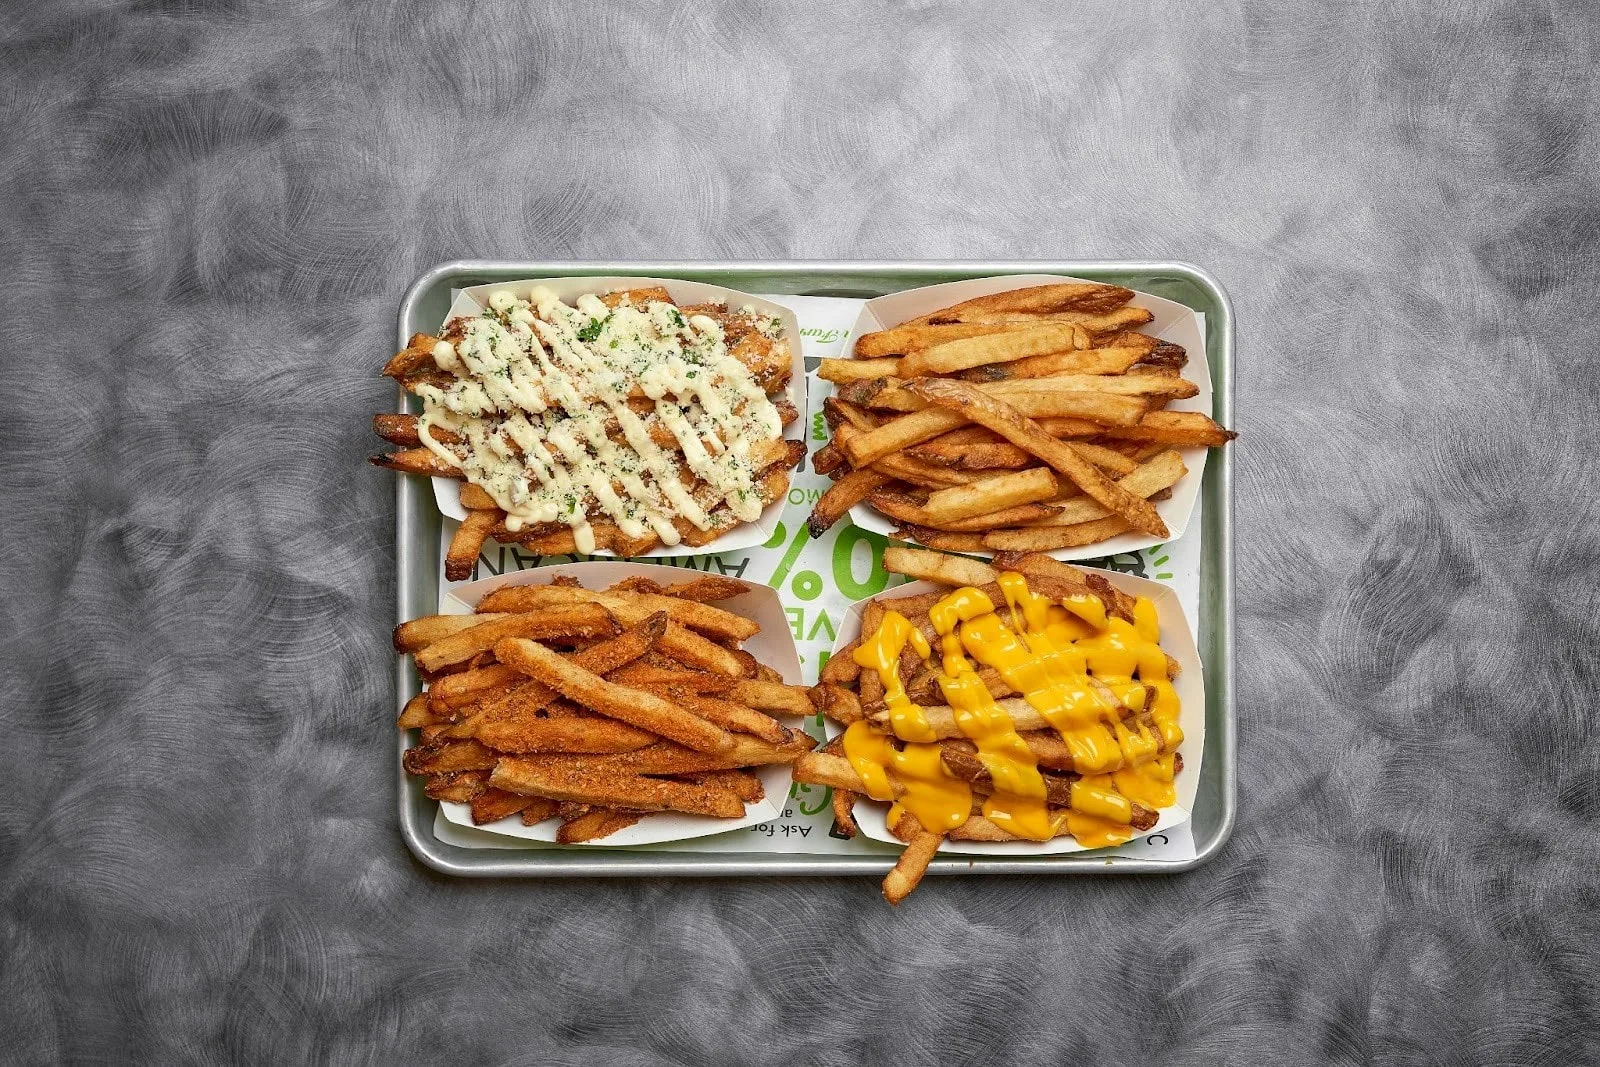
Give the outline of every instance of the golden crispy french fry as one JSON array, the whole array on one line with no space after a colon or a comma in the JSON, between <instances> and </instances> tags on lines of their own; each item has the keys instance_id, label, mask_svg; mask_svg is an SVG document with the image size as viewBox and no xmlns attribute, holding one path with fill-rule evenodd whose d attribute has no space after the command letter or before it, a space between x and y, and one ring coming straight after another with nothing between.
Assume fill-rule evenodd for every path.
<instances>
[{"instance_id":1,"label":"golden crispy french fry","mask_svg":"<svg viewBox=\"0 0 1600 1067\"><path fill-rule=\"evenodd\" d=\"M603 637L612 635L618 629L603 607L590 604L577 604L543 611L511 615L486 621L428 645L415 654L416 662L422 667L432 670L444 665L462 661L493 647L504 638L512 637L538 639Z\"/></svg>"},{"instance_id":2,"label":"golden crispy french fry","mask_svg":"<svg viewBox=\"0 0 1600 1067\"><path fill-rule=\"evenodd\" d=\"M597 591L578 587L547 585L506 586L489 594L479 604L479 611L503 611L530 612L586 604L600 605L623 625L634 625L658 611L663 612L674 622L717 638L743 641L759 632L759 625L734 613L691 599L632 591Z\"/></svg>"},{"instance_id":3,"label":"golden crispy french fry","mask_svg":"<svg viewBox=\"0 0 1600 1067\"><path fill-rule=\"evenodd\" d=\"M1067 444L1082 457L1104 470L1119 477L1130 474L1137 469L1137 462L1121 453L1106 447L1083 441L1072 441Z\"/></svg>"},{"instance_id":4,"label":"golden crispy french fry","mask_svg":"<svg viewBox=\"0 0 1600 1067\"><path fill-rule=\"evenodd\" d=\"M821 669L819 676L819 683L841 686L847 686L855 682L860 672L860 668L853 658L853 653L859 646L859 641L853 641L844 648L831 655Z\"/></svg>"},{"instance_id":5,"label":"golden crispy french fry","mask_svg":"<svg viewBox=\"0 0 1600 1067\"><path fill-rule=\"evenodd\" d=\"M999 432L1013 443L1034 453L1140 532L1159 537L1168 536L1167 527L1154 508L1145 500L1120 488L1090 462L1082 458L1069 444L1057 440L1009 404L987 395L969 384L945 379L920 379L910 387L926 399L943 407L958 410L973 421Z\"/></svg>"},{"instance_id":6,"label":"golden crispy french fry","mask_svg":"<svg viewBox=\"0 0 1600 1067\"><path fill-rule=\"evenodd\" d=\"M969 380L982 381L1048 377L1058 375L1116 375L1126 372L1137 363L1147 350L1139 347L1108 347L1104 348L1057 352L973 368L962 375Z\"/></svg>"},{"instance_id":7,"label":"golden crispy french fry","mask_svg":"<svg viewBox=\"0 0 1600 1067\"><path fill-rule=\"evenodd\" d=\"M416 652L447 637L487 622L506 617L504 613L483 615L430 615L399 624L394 631L393 644L396 651L404 653Z\"/></svg>"},{"instance_id":8,"label":"golden crispy french fry","mask_svg":"<svg viewBox=\"0 0 1600 1067\"><path fill-rule=\"evenodd\" d=\"M754 709L800 716L805 716L814 713L805 687L785 684L780 681L754 680L736 680L729 692L731 699L739 701Z\"/></svg>"},{"instance_id":9,"label":"golden crispy french fry","mask_svg":"<svg viewBox=\"0 0 1600 1067\"><path fill-rule=\"evenodd\" d=\"M724 752L733 747L733 738L727 731L672 703L646 692L617 685L577 665L537 642L520 638L508 638L495 646L497 658L523 671L581 705L699 751Z\"/></svg>"},{"instance_id":10,"label":"golden crispy french fry","mask_svg":"<svg viewBox=\"0 0 1600 1067\"><path fill-rule=\"evenodd\" d=\"M914 580L929 580L954 588L969 586L980 587L998 581L999 572L989 565L980 561L949 555L939 552L914 549L902 546L890 546L885 549L882 562L885 571L904 575Z\"/></svg>"},{"instance_id":11,"label":"golden crispy french fry","mask_svg":"<svg viewBox=\"0 0 1600 1067\"><path fill-rule=\"evenodd\" d=\"M929 313L925 318L932 323L957 323L978 321L980 316L988 314L1003 314L1034 317L1069 312L1097 315L1108 314L1126 305L1134 296L1133 291L1123 287L1097 283L1053 283L1004 291L975 298Z\"/></svg>"},{"instance_id":12,"label":"golden crispy french fry","mask_svg":"<svg viewBox=\"0 0 1600 1067\"><path fill-rule=\"evenodd\" d=\"M930 408L891 420L874 429L845 436L836 430L836 436L853 466L859 469L868 467L878 460L966 424L969 420L960 412L939 407Z\"/></svg>"},{"instance_id":13,"label":"golden crispy french fry","mask_svg":"<svg viewBox=\"0 0 1600 1067\"><path fill-rule=\"evenodd\" d=\"M694 783L728 790L736 795L747 804L759 802L765 796L765 790L759 777L749 771L736 769L689 773L678 777Z\"/></svg>"},{"instance_id":14,"label":"golden crispy french fry","mask_svg":"<svg viewBox=\"0 0 1600 1067\"><path fill-rule=\"evenodd\" d=\"M813 690L813 696L817 706L828 718L845 725L862 719L864 715L860 701L856 693L842 685L820 682Z\"/></svg>"},{"instance_id":15,"label":"golden crispy french fry","mask_svg":"<svg viewBox=\"0 0 1600 1067\"><path fill-rule=\"evenodd\" d=\"M898 373L899 360L894 358L878 359L841 359L825 358L820 361L818 377L825 381L840 383L881 377Z\"/></svg>"},{"instance_id":16,"label":"golden crispy french fry","mask_svg":"<svg viewBox=\"0 0 1600 1067\"><path fill-rule=\"evenodd\" d=\"M973 444L942 443L943 438L909 448L906 455L916 459L965 471L984 471L1025 468L1037 464L1037 459L1025 450L1005 442Z\"/></svg>"},{"instance_id":17,"label":"golden crispy french fry","mask_svg":"<svg viewBox=\"0 0 1600 1067\"><path fill-rule=\"evenodd\" d=\"M1102 336L1146 324L1153 319L1153 314L1145 308L1126 307L1102 314L1071 311L1054 312L1033 316L1023 316L1007 312L980 312L964 316L964 322L972 324L1033 324L1052 323L1076 326L1091 336Z\"/></svg>"},{"instance_id":18,"label":"golden crispy french fry","mask_svg":"<svg viewBox=\"0 0 1600 1067\"><path fill-rule=\"evenodd\" d=\"M993 531L998 528L1028 525L1046 520L1056 512L1056 506L1034 503L1012 506L993 512L956 519L939 519L912 498L902 493L881 490L869 495L868 502L881 513L899 522L952 533Z\"/></svg>"},{"instance_id":19,"label":"golden crispy french fry","mask_svg":"<svg viewBox=\"0 0 1600 1067\"><path fill-rule=\"evenodd\" d=\"M398 379L406 378L426 368L436 367L431 351L439 339L430 335L420 333L412 335L406 348L392 357L382 370L383 375Z\"/></svg>"},{"instance_id":20,"label":"golden crispy french fry","mask_svg":"<svg viewBox=\"0 0 1600 1067\"><path fill-rule=\"evenodd\" d=\"M490 786L508 791L605 807L652 811L673 810L736 819L744 814L744 802L727 790L594 768L585 762L557 757L504 757L490 776Z\"/></svg>"},{"instance_id":21,"label":"golden crispy french fry","mask_svg":"<svg viewBox=\"0 0 1600 1067\"><path fill-rule=\"evenodd\" d=\"M1188 471L1179 452L1167 450L1138 466L1119 480L1117 484L1127 491L1146 498L1175 484ZM1061 512L1037 524L1048 527L1069 526L1104 518L1108 515L1107 509L1089 497L1076 497L1058 504Z\"/></svg>"},{"instance_id":22,"label":"golden crispy french fry","mask_svg":"<svg viewBox=\"0 0 1600 1067\"><path fill-rule=\"evenodd\" d=\"M847 838L853 838L859 835L859 827L854 817L853 806L860 796L847 790L832 789L831 803L835 821L835 828Z\"/></svg>"},{"instance_id":23,"label":"golden crispy french fry","mask_svg":"<svg viewBox=\"0 0 1600 1067\"><path fill-rule=\"evenodd\" d=\"M419 693L407 701L397 719L397 726L401 729L410 729L424 727L444 720L433 714L427 693Z\"/></svg>"},{"instance_id":24,"label":"golden crispy french fry","mask_svg":"<svg viewBox=\"0 0 1600 1067\"><path fill-rule=\"evenodd\" d=\"M994 476L965 486L948 488L931 493L923 507L927 518L919 521L926 525L940 526L949 521L982 515L1021 505L1042 502L1054 498L1060 491L1056 477L1048 467L1035 467L1022 471Z\"/></svg>"},{"instance_id":25,"label":"golden crispy french fry","mask_svg":"<svg viewBox=\"0 0 1600 1067\"><path fill-rule=\"evenodd\" d=\"M1181 447L1216 447L1226 444L1237 436L1236 432L1224 428L1200 412L1166 411L1152 411L1143 416L1137 424L1105 428L1096 432L1122 440L1158 442Z\"/></svg>"},{"instance_id":26,"label":"golden crispy french fry","mask_svg":"<svg viewBox=\"0 0 1600 1067\"><path fill-rule=\"evenodd\" d=\"M1069 325L1022 326L1009 332L950 341L903 356L899 362L899 374L906 378L934 374L949 374L979 366L1001 363L1073 349L1077 336L1075 328Z\"/></svg>"},{"instance_id":27,"label":"golden crispy french fry","mask_svg":"<svg viewBox=\"0 0 1600 1067\"><path fill-rule=\"evenodd\" d=\"M696 693L691 690L666 688L662 694L673 703L709 722L728 730L751 735L775 744L781 744L789 734L786 728L771 717L740 704Z\"/></svg>"},{"instance_id":28,"label":"golden crispy french fry","mask_svg":"<svg viewBox=\"0 0 1600 1067\"><path fill-rule=\"evenodd\" d=\"M933 326L923 323L908 323L891 329L864 334L855 341L854 354L857 360L903 355L925 349L934 345L960 339L1007 332L1010 325L962 324Z\"/></svg>"},{"instance_id":29,"label":"golden crispy french fry","mask_svg":"<svg viewBox=\"0 0 1600 1067\"><path fill-rule=\"evenodd\" d=\"M1031 526L1026 528L996 529L983 536L983 547L992 550L1039 552L1096 544L1129 531L1129 522L1120 516L1112 515L1101 519L1064 526Z\"/></svg>"},{"instance_id":30,"label":"golden crispy french fry","mask_svg":"<svg viewBox=\"0 0 1600 1067\"><path fill-rule=\"evenodd\" d=\"M471 577L483 545L491 530L503 521L504 515L497 507L491 510L469 510L466 518L458 527L449 544L444 566L446 578L451 581L462 581Z\"/></svg>"},{"instance_id":31,"label":"golden crispy french fry","mask_svg":"<svg viewBox=\"0 0 1600 1067\"><path fill-rule=\"evenodd\" d=\"M940 834L922 830L909 840L895 864L882 883L882 893L890 905L899 905L920 883L943 840Z\"/></svg>"},{"instance_id":32,"label":"golden crispy french fry","mask_svg":"<svg viewBox=\"0 0 1600 1067\"><path fill-rule=\"evenodd\" d=\"M1026 379L976 383L971 386L985 394L1001 398L1028 417L1080 417L1108 425L1130 425L1142 418L1146 410L1146 401L1135 395L1125 395L1106 390L1090 390L1082 387L1080 381L1085 378L1107 382L1122 381L1120 376L1077 376L1079 381L1057 378ZM864 402L880 410L919 413L929 410L928 402L909 387L911 383L928 379L914 379L904 382L894 379L886 379L858 391ZM1158 382L1162 380L1151 378L1145 381Z\"/></svg>"}]
</instances>

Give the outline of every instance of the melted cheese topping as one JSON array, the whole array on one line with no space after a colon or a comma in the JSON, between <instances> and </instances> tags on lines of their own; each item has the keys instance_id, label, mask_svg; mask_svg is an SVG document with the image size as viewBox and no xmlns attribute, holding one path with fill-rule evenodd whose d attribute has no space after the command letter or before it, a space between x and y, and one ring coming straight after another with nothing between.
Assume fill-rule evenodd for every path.
<instances>
[{"instance_id":1,"label":"melted cheese topping","mask_svg":"<svg viewBox=\"0 0 1600 1067\"><path fill-rule=\"evenodd\" d=\"M999 578L1004 611L978 588L957 589L929 610L930 621L942 645L936 678L962 735L972 741L993 787L980 809L995 825L1020 838L1045 841L1065 830L1087 848L1129 841L1134 802L1157 809L1174 804L1174 754L1183 736L1177 722L1179 703L1159 641L1159 624L1153 604L1140 597L1131 621L1109 616L1098 597L1075 595L1058 603L1029 591L1024 576L1007 572ZM929 830L941 833L962 825L972 813L971 785L950 773L924 710L910 701L898 672L907 643L932 668L929 642L904 616L890 610L875 633L865 636L854 653L855 661L883 681L890 731L865 721L852 724L843 735L844 753L874 799L892 801L891 826L907 811ZM1081 775L1071 783L1067 808L1051 808L1035 756L972 664L993 667L1060 735ZM1123 707L1149 711L1156 730L1123 722Z\"/></svg>"},{"instance_id":2,"label":"melted cheese topping","mask_svg":"<svg viewBox=\"0 0 1600 1067\"><path fill-rule=\"evenodd\" d=\"M564 522L573 529L579 552L593 552L595 542L589 516L601 512L631 538L652 531L668 546L680 543L675 517L705 531L729 520L713 514L723 503L736 521L753 522L763 510L749 453L754 444L782 436L779 412L742 362L730 355L720 326L705 316L686 317L668 302L608 307L593 294L579 297L574 308L539 286L524 300L505 290L492 293L483 315L466 320L460 341L435 345L434 361L457 379L444 387L423 383L414 388L425 404L418 426L422 442L488 492L506 514L506 527L514 531L533 523ZM464 456L431 436L433 426L455 432L467 443ZM654 410L643 417L627 404L630 396L653 402ZM665 427L677 448L662 448L650 432ZM710 490L711 504L690 489L696 478Z\"/></svg>"}]
</instances>

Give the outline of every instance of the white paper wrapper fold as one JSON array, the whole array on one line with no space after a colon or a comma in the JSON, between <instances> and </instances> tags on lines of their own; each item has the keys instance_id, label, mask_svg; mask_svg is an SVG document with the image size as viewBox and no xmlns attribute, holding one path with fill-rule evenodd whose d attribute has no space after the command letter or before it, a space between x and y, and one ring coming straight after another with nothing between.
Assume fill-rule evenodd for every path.
<instances>
[{"instance_id":1,"label":"white paper wrapper fold","mask_svg":"<svg viewBox=\"0 0 1600 1067\"><path fill-rule=\"evenodd\" d=\"M598 841L570 847L619 847L688 840L751 826L777 818L790 787L791 773L786 763L752 769L763 783L765 795L761 801L747 805L744 817L730 820L668 811L649 815L634 825ZM451 587L439 605L442 614L469 614L488 593L511 585L547 585L563 574L577 579L586 589L604 589L628 577L641 574L668 586L692 578L681 569L629 562L592 561L541 567ZM798 654L776 589L748 581L749 591L715 605L758 623L761 631L742 646L759 661L777 670L788 684L803 684ZM528 828L516 816L474 828L468 804L440 802L441 813L452 824L523 840L554 843L559 823L555 818Z\"/></svg>"},{"instance_id":2,"label":"white paper wrapper fold","mask_svg":"<svg viewBox=\"0 0 1600 1067\"><path fill-rule=\"evenodd\" d=\"M440 328L455 317L481 315L490 293L505 290L525 300L536 285L551 289L568 305L584 294L603 294L619 290L664 286L677 304L725 303L734 309L748 305L780 320L791 354L791 372L786 395L803 415L784 430L787 440L804 440L806 403L806 378L798 320L792 309L763 298L720 286L679 280L638 277L610 276L528 279L470 287L459 291ZM769 539L779 523L784 504L781 498L766 507L756 522L737 526L710 544L689 550L682 546L657 546L641 558L651 558L731 551L760 545ZM443 514L458 521L467 517L459 499L460 481L436 476L432 481L436 503Z\"/></svg>"},{"instance_id":3,"label":"white paper wrapper fold","mask_svg":"<svg viewBox=\"0 0 1600 1067\"><path fill-rule=\"evenodd\" d=\"M882 296L865 302L844 351L852 352L855 339L866 333L886 329L927 313L973 298L1017 289L1062 282L1083 282L1091 280L1043 274L1006 276L946 283ZM1135 293L1128 306L1150 309L1154 319L1138 330L1148 335L1183 346L1189 358L1182 375L1199 387L1195 397L1169 402L1167 410L1212 413L1212 388L1202 323L1198 315L1187 306L1149 294ZM1056 550L1050 554L1061 560L1098 558L1137 550L1178 539L1187 528L1199 491L1208 450L1204 448L1179 449L1188 472L1173 488L1171 498L1156 503L1156 509L1170 530L1165 538L1130 532L1092 545ZM854 524L887 536L897 525L864 501L850 511Z\"/></svg>"},{"instance_id":4,"label":"white paper wrapper fold","mask_svg":"<svg viewBox=\"0 0 1600 1067\"><path fill-rule=\"evenodd\" d=\"M1180 701L1179 724L1185 736L1179 748L1185 766L1175 783L1176 805L1162 810L1155 826L1136 835L1135 842L1188 822L1197 792L1205 729L1204 688L1200 659L1193 635L1175 592L1166 585L1122 573L1099 571L1113 586L1130 594L1149 598L1156 607L1161 627L1160 644L1182 667L1173 685ZM1046 842L965 842L945 840L940 852L977 855L1034 856L1090 851L1070 837L1059 837ZM855 805L855 815L862 834L877 841L899 843L886 826L887 803L864 799ZM867 598L852 605L840 626L833 654L837 654L859 635ZM921 581L894 588L886 596L898 597L938 591L944 587L931 582ZM829 736L838 733L838 726L829 720Z\"/></svg>"}]
</instances>

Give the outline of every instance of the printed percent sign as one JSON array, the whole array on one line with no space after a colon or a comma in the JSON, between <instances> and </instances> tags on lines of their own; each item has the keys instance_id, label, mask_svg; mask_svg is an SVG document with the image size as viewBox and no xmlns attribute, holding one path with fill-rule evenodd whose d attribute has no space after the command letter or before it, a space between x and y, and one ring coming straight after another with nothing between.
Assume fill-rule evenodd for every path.
<instances>
[{"instance_id":1,"label":"printed percent sign","mask_svg":"<svg viewBox=\"0 0 1600 1067\"><path fill-rule=\"evenodd\" d=\"M791 570L811 538L806 523L798 522L795 528L795 534L769 580L769 584L776 588L781 588L790 575ZM823 590L823 578L814 571L804 570L794 576L793 592L800 600L814 600ZM770 540L762 546L767 549L776 549L783 545L788 535L786 524L779 522Z\"/></svg>"}]
</instances>

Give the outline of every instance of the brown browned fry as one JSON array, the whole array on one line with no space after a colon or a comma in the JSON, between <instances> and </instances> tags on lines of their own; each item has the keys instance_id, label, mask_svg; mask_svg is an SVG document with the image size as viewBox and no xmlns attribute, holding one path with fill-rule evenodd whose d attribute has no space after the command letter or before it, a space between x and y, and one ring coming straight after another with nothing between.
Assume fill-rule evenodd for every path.
<instances>
[{"instance_id":1,"label":"brown browned fry","mask_svg":"<svg viewBox=\"0 0 1600 1067\"><path fill-rule=\"evenodd\" d=\"M730 750L735 742L729 733L680 706L645 692L616 685L570 661L537 642L520 638L508 638L495 646L497 658L525 672L579 704L697 750L715 753Z\"/></svg>"},{"instance_id":2,"label":"brown browned fry","mask_svg":"<svg viewBox=\"0 0 1600 1067\"><path fill-rule=\"evenodd\" d=\"M984 534L941 531L930 527L904 523L891 534L897 539L915 542L929 548L961 553L977 553L985 551Z\"/></svg>"},{"instance_id":3,"label":"brown browned fry","mask_svg":"<svg viewBox=\"0 0 1600 1067\"><path fill-rule=\"evenodd\" d=\"M550 818L555 814L560 802L549 798L537 797L526 797L527 804L521 812L521 820L524 826L533 826Z\"/></svg>"},{"instance_id":4,"label":"brown browned fry","mask_svg":"<svg viewBox=\"0 0 1600 1067\"><path fill-rule=\"evenodd\" d=\"M470 510L452 537L445 559L445 575L449 581L464 581L472 576L484 542L493 528L503 521L504 513L497 508L490 510Z\"/></svg>"},{"instance_id":5,"label":"brown browned fry","mask_svg":"<svg viewBox=\"0 0 1600 1067\"><path fill-rule=\"evenodd\" d=\"M1025 468L1037 464L1037 459L1025 450L1006 442L965 444L944 442L943 438L909 448L906 454L912 458L959 470L982 471Z\"/></svg>"},{"instance_id":6,"label":"brown browned fry","mask_svg":"<svg viewBox=\"0 0 1600 1067\"><path fill-rule=\"evenodd\" d=\"M705 720L729 730L751 735L776 744L783 742L789 733L785 727L769 716L737 703L695 693L689 690L668 687L662 693L669 700Z\"/></svg>"},{"instance_id":7,"label":"brown browned fry","mask_svg":"<svg viewBox=\"0 0 1600 1067\"><path fill-rule=\"evenodd\" d=\"M467 659L507 638L549 639L583 637L589 638L611 636L617 628L603 606L579 603L573 606L506 616L466 629L428 645L415 654L417 664L428 669Z\"/></svg>"},{"instance_id":8,"label":"brown browned fry","mask_svg":"<svg viewBox=\"0 0 1600 1067\"><path fill-rule=\"evenodd\" d=\"M810 537L819 538L852 507L864 499L872 491L885 485L890 479L889 475L881 471L869 468L849 472L839 479L821 496L808 520L807 527Z\"/></svg>"},{"instance_id":9,"label":"brown browned fry","mask_svg":"<svg viewBox=\"0 0 1600 1067\"><path fill-rule=\"evenodd\" d=\"M1224 428L1202 413L1177 411L1153 411L1146 414L1136 425L1108 427L1098 432L1115 439L1158 442L1183 447L1217 447L1225 444L1238 436L1235 432Z\"/></svg>"},{"instance_id":10,"label":"brown browned fry","mask_svg":"<svg viewBox=\"0 0 1600 1067\"><path fill-rule=\"evenodd\" d=\"M609 718L591 717L570 717L548 718L524 713L488 721L478 726L474 735L478 740L497 751L518 754L555 753L611 753L635 750L656 742L655 734Z\"/></svg>"},{"instance_id":11,"label":"brown browned fry","mask_svg":"<svg viewBox=\"0 0 1600 1067\"><path fill-rule=\"evenodd\" d=\"M1128 531L1130 527L1128 522L1120 516L1110 516L1105 518L1064 526L1036 526L1025 529L997 529L983 536L982 543L985 549L997 551L1047 551L1096 544Z\"/></svg>"},{"instance_id":12,"label":"brown browned fry","mask_svg":"<svg viewBox=\"0 0 1600 1067\"><path fill-rule=\"evenodd\" d=\"M831 803L837 830L849 839L859 835L859 827L854 817L853 806L860 796L847 790L833 789Z\"/></svg>"},{"instance_id":13,"label":"brown browned fry","mask_svg":"<svg viewBox=\"0 0 1600 1067\"><path fill-rule=\"evenodd\" d=\"M586 757L547 757L574 760L585 766L637 774L678 774L793 762L814 746L814 741L803 732L792 730L782 744L775 745L747 735L734 735L734 747L723 753L700 752L666 741L635 751L613 755Z\"/></svg>"},{"instance_id":14,"label":"brown browned fry","mask_svg":"<svg viewBox=\"0 0 1600 1067\"><path fill-rule=\"evenodd\" d=\"M987 531L1002 527L1019 526L1047 520L1057 512L1055 507L1042 504L1024 504L974 516L956 519L941 519L906 494L880 490L869 495L868 502L880 512L900 522L952 532Z\"/></svg>"},{"instance_id":15,"label":"brown browned fry","mask_svg":"<svg viewBox=\"0 0 1600 1067\"><path fill-rule=\"evenodd\" d=\"M863 360L900 355L917 351L939 344L960 339L1006 332L1010 327L1005 324L959 324L935 326L913 322L886 330L864 334L855 342L854 355L857 360Z\"/></svg>"},{"instance_id":16,"label":"brown browned fry","mask_svg":"<svg viewBox=\"0 0 1600 1067\"><path fill-rule=\"evenodd\" d=\"M492 772L489 785L509 791L605 807L652 811L674 810L725 818L738 818L745 813L744 803L733 793L724 789L634 775L594 767L582 761L552 757L504 757Z\"/></svg>"},{"instance_id":17,"label":"brown browned fry","mask_svg":"<svg viewBox=\"0 0 1600 1067\"><path fill-rule=\"evenodd\" d=\"M820 671L819 682L842 686L847 686L855 682L860 672L860 668L853 658L853 654L859 646L859 640L853 641L844 648L831 655Z\"/></svg>"},{"instance_id":18,"label":"brown browned fry","mask_svg":"<svg viewBox=\"0 0 1600 1067\"><path fill-rule=\"evenodd\" d=\"M470 799L471 817L475 826L499 821L524 810L532 798L490 787L476 794Z\"/></svg>"},{"instance_id":19,"label":"brown browned fry","mask_svg":"<svg viewBox=\"0 0 1600 1067\"><path fill-rule=\"evenodd\" d=\"M601 839L637 823L645 813L634 811L623 811L602 808L587 812L563 823L557 831L557 842L564 844L575 844Z\"/></svg>"},{"instance_id":20,"label":"brown browned fry","mask_svg":"<svg viewBox=\"0 0 1600 1067\"><path fill-rule=\"evenodd\" d=\"M498 503L481 487L471 483L463 483L459 488L459 496L461 505L468 510L485 510L498 508Z\"/></svg>"},{"instance_id":21,"label":"brown browned fry","mask_svg":"<svg viewBox=\"0 0 1600 1067\"><path fill-rule=\"evenodd\" d=\"M910 387L926 399L943 407L957 409L973 421L992 429L1038 456L1136 529L1152 536L1167 536L1167 527L1152 505L1142 498L1121 489L1068 444L1057 440L1005 402L986 395L969 384L943 379L921 379Z\"/></svg>"},{"instance_id":22,"label":"brown browned fry","mask_svg":"<svg viewBox=\"0 0 1600 1067\"><path fill-rule=\"evenodd\" d=\"M400 729L418 728L436 723L444 720L432 713L429 700L426 693L420 693L408 700L397 719L397 724Z\"/></svg>"},{"instance_id":23,"label":"brown browned fry","mask_svg":"<svg viewBox=\"0 0 1600 1067\"><path fill-rule=\"evenodd\" d=\"M496 619L505 617L504 613L481 615L431 615L408 621L397 626L392 637L395 650L404 653L416 652L449 636Z\"/></svg>"},{"instance_id":24,"label":"brown browned fry","mask_svg":"<svg viewBox=\"0 0 1600 1067\"><path fill-rule=\"evenodd\" d=\"M383 369L382 374L398 379L406 377L434 364L432 350L438 339L430 335L418 333L410 338L407 347L390 359Z\"/></svg>"},{"instance_id":25,"label":"brown browned fry","mask_svg":"<svg viewBox=\"0 0 1600 1067\"><path fill-rule=\"evenodd\" d=\"M971 322L986 314L1003 314L1039 316L1069 312L1089 314L1107 314L1125 306L1134 296L1133 291L1123 287L1092 282L1063 282L1014 289L978 297L935 311L924 317L931 322Z\"/></svg>"},{"instance_id":26,"label":"brown browned fry","mask_svg":"<svg viewBox=\"0 0 1600 1067\"><path fill-rule=\"evenodd\" d=\"M759 626L751 620L697 601L680 597L634 592L595 591L576 587L526 585L505 587L491 593L479 603L479 611L542 612L548 610L567 610L586 604L598 605L623 625L633 625L657 612L664 612L671 621L717 638L744 640L758 633ZM674 638L666 644L694 644Z\"/></svg>"},{"instance_id":27,"label":"brown browned fry","mask_svg":"<svg viewBox=\"0 0 1600 1067\"><path fill-rule=\"evenodd\" d=\"M1146 354L1147 350L1140 347L1108 347L1104 348L1056 352L973 368L963 373L962 378L973 381L997 381L1011 379L1036 378L1058 375L1114 375L1126 372Z\"/></svg>"},{"instance_id":28,"label":"brown browned fry","mask_svg":"<svg viewBox=\"0 0 1600 1067\"><path fill-rule=\"evenodd\" d=\"M480 770L437 773L429 776L424 786L424 794L432 799L460 803L467 803L487 786L489 770Z\"/></svg>"},{"instance_id":29,"label":"brown browned fry","mask_svg":"<svg viewBox=\"0 0 1600 1067\"><path fill-rule=\"evenodd\" d=\"M861 720L864 716L860 701L855 692L844 686L822 682L812 690L817 709L834 721L845 725Z\"/></svg>"},{"instance_id":30,"label":"brown browned fry","mask_svg":"<svg viewBox=\"0 0 1600 1067\"><path fill-rule=\"evenodd\" d=\"M725 789L733 793L746 803L756 803L763 799L765 791L760 778L746 770L731 770L706 771L677 776L693 783Z\"/></svg>"},{"instance_id":31,"label":"brown browned fry","mask_svg":"<svg viewBox=\"0 0 1600 1067\"><path fill-rule=\"evenodd\" d=\"M689 581L668 586L658 591L665 595L687 600L702 602L714 602L733 598L749 591L751 586L739 580L715 575L701 575Z\"/></svg>"},{"instance_id":32,"label":"brown browned fry","mask_svg":"<svg viewBox=\"0 0 1600 1067\"><path fill-rule=\"evenodd\" d=\"M419 775L430 775L453 771L486 770L494 766L498 756L482 744L472 740L445 743L433 746L418 746L407 750L403 758L403 764L408 773Z\"/></svg>"},{"instance_id":33,"label":"brown browned fry","mask_svg":"<svg viewBox=\"0 0 1600 1067\"><path fill-rule=\"evenodd\" d=\"M1187 472L1181 456L1177 451L1168 450L1139 465L1118 481L1121 488L1146 498L1176 483ZM1088 497L1077 497L1060 503L1061 512L1045 521L1050 526L1067 526L1105 517L1108 511L1102 506Z\"/></svg>"}]
</instances>

